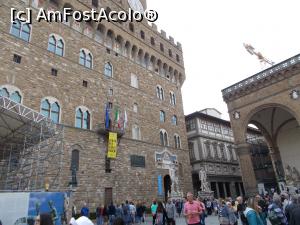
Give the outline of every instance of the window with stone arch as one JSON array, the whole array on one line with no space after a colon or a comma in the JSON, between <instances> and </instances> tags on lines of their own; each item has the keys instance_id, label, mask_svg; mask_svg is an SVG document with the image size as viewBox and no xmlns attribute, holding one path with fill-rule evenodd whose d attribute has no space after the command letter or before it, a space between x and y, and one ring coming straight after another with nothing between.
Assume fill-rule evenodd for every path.
<instances>
[{"instance_id":1,"label":"window with stone arch","mask_svg":"<svg viewBox=\"0 0 300 225\"><path fill-rule=\"evenodd\" d=\"M156 94L158 99L163 100L164 100L164 92L163 88L159 85L157 85L156 90Z\"/></svg>"},{"instance_id":2,"label":"window with stone arch","mask_svg":"<svg viewBox=\"0 0 300 225\"><path fill-rule=\"evenodd\" d=\"M48 51L49 51L55 54L60 56L64 56L64 52L65 46L63 39L60 36L52 34L49 36L48 43L48 49L47 47Z\"/></svg>"},{"instance_id":3,"label":"window with stone arch","mask_svg":"<svg viewBox=\"0 0 300 225\"><path fill-rule=\"evenodd\" d=\"M181 147L181 143L180 136L178 134L174 134L174 139L175 147L176 149L180 149Z\"/></svg>"},{"instance_id":4,"label":"window with stone arch","mask_svg":"<svg viewBox=\"0 0 300 225\"><path fill-rule=\"evenodd\" d=\"M104 68L104 75L107 77L113 77L113 67L111 63L110 62L106 62Z\"/></svg>"},{"instance_id":5,"label":"window with stone arch","mask_svg":"<svg viewBox=\"0 0 300 225\"><path fill-rule=\"evenodd\" d=\"M168 132L167 134L166 130L162 129L160 131L160 144L163 146L169 146L168 137Z\"/></svg>"},{"instance_id":6,"label":"window with stone arch","mask_svg":"<svg viewBox=\"0 0 300 225\"><path fill-rule=\"evenodd\" d=\"M71 164L70 168L71 172L71 180L72 178L71 182L72 186L75 186L76 187L78 183L77 179L78 175L77 177L77 173L79 170L79 163L80 151L76 148L72 150L71 157Z\"/></svg>"},{"instance_id":7,"label":"window with stone arch","mask_svg":"<svg viewBox=\"0 0 300 225\"><path fill-rule=\"evenodd\" d=\"M79 59L79 64L82 65L87 68L92 69L93 63L93 57L90 51L86 49L82 49L80 50Z\"/></svg>"},{"instance_id":8,"label":"window with stone arch","mask_svg":"<svg viewBox=\"0 0 300 225\"><path fill-rule=\"evenodd\" d=\"M5 85L1 87L0 88L0 96L2 96L8 98L13 101L17 103L22 103L22 95L19 89L14 86L9 85Z\"/></svg>"},{"instance_id":9,"label":"window with stone arch","mask_svg":"<svg viewBox=\"0 0 300 225\"><path fill-rule=\"evenodd\" d=\"M164 123L166 120L166 115L164 111L162 110L160 110L160 122Z\"/></svg>"},{"instance_id":10,"label":"window with stone arch","mask_svg":"<svg viewBox=\"0 0 300 225\"><path fill-rule=\"evenodd\" d=\"M75 126L76 128L89 129L91 128L91 118L90 111L85 107L81 106L76 109L76 115Z\"/></svg>"},{"instance_id":11,"label":"window with stone arch","mask_svg":"<svg viewBox=\"0 0 300 225\"><path fill-rule=\"evenodd\" d=\"M54 123L59 123L60 121L60 106L58 102L55 98L50 97L46 97L48 98L43 99L41 103L41 114L45 116L46 117L50 118Z\"/></svg>"},{"instance_id":12,"label":"window with stone arch","mask_svg":"<svg viewBox=\"0 0 300 225\"><path fill-rule=\"evenodd\" d=\"M170 104L174 106L176 105L176 96L174 92L170 91Z\"/></svg>"},{"instance_id":13,"label":"window with stone arch","mask_svg":"<svg viewBox=\"0 0 300 225\"><path fill-rule=\"evenodd\" d=\"M171 121L173 126L174 125L178 125L177 116L175 115L173 115Z\"/></svg>"},{"instance_id":14,"label":"window with stone arch","mask_svg":"<svg viewBox=\"0 0 300 225\"><path fill-rule=\"evenodd\" d=\"M31 41L30 40L31 32L31 25L29 24L16 19L15 21L11 23L11 25L10 34L27 42Z\"/></svg>"}]
</instances>

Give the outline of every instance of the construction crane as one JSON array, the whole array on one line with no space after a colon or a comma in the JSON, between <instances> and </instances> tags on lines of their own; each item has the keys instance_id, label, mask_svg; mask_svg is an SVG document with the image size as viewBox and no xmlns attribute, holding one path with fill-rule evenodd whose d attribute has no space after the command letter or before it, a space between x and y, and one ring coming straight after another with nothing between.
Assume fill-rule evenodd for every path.
<instances>
[{"instance_id":1,"label":"construction crane","mask_svg":"<svg viewBox=\"0 0 300 225\"><path fill-rule=\"evenodd\" d=\"M245 48L251 55L256 55L259 60L262 66L262 67L266 67L267 63L268 64L271 66L275 64L276 63L272 61L263 56L260 52L254 50L256 49L252 46L252 45L244 43L243 44Z\"/></svg>"}]
</instances>

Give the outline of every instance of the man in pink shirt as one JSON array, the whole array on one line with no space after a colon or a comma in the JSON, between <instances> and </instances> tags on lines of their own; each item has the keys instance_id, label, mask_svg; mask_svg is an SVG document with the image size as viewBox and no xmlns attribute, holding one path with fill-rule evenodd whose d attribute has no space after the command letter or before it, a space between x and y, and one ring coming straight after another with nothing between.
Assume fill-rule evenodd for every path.
<instances>
[{"instance_id":1,"label":"man in pink shirt","mask_svg":"<svg viewBox=\"0 0 300 225\"><path fill-rule=\"evenodd\" d=\"M193 200L193 194L189 192L188 194L187 192L187 201L184 205L184 215L186 216L187 220L187 224L190 225L196 225L200 224L200 215L201 215L203 210L198 202Z\"/></svg>"}]
</instances>

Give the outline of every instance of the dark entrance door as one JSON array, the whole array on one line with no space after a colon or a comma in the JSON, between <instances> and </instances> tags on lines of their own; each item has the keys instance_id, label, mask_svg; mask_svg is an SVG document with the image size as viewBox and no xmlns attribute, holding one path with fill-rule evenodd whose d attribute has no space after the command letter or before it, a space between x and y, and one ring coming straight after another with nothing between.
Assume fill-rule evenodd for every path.
<instances>
[{"instance_id":1,"label":"dark entrance door","mask_svg":"<svg viewBox=\"0 0 300 225\"><path fill-rule=\"evenodd\" d=\"M168 195L168 193L171 193L171 186L172 182L170 177L169 175L165 175L163 180L164 186L165 201L167 201Z\"/></svg>"},{"instance_id":2,"label":"dark entrance door","mask_svg":"<svg viewBox=\"0 0 300 225\"><path fill-rule=\"evenodd\" d=\"M110 205L113 200L112 195L112 188L105 188L105 203L106 205Z\"/></svg>"}]
</instances>

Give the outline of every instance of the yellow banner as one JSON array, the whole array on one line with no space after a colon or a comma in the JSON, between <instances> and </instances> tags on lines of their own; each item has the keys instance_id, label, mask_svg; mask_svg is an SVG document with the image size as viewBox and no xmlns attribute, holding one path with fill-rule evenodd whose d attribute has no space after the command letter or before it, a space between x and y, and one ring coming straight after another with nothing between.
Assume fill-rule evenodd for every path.
<instances>
[{"instance_id":1,"label":"yellow banner","mask_svg":"<svg viewBox=\"0 0 300 225\"><path fill-rule=\"evenodd\" d=\"M117 133L115 133L109 132L108 148L107 157L113 159L115 159L117 154Z\"/></svg>"}]
</instances>

